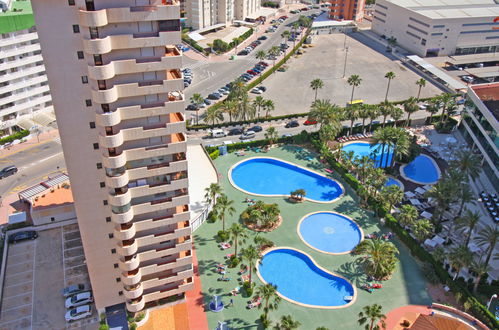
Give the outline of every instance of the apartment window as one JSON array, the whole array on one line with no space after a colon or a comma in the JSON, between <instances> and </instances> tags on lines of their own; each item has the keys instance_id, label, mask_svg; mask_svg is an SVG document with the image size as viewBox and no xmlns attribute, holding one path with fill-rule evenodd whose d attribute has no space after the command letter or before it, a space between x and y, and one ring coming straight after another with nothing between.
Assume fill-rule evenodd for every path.
<instances>
[{"instance_id":1,"label":"apartment window","mask_svg":"<svg viewBox=\"0 0 499 330\"><path fill-rule=\"evenodd\" d=\"M431 36L441 36L444 34L442 33L432 33Z\"/></svg>"},{"instance_id":2,"label":"apartment window","mask_svg":"<svg viewBox=\"0 0 499 330\"><path fill-rule=\"evenodd\" d=\"M102 60L102 56L100 54L98 55L93 55L94 59L94 61L95 65L99 66L103 64Z\"/></svg>"},{"instance_id":3,"label":"apartment window","mask_svg":"<svg viewBox=\"0 0 499 330\"><path fill-rule=\"evenodd\" d=\"M86 106L88 107L92 106L92 101L90 99L86 99L85 102Z\"/></svg>"},{"instance_id":4,"label":"apartment window","mask_svg":"<svg viewBox=\"0 0 499 330\"><path fill-rule=\"evenodd\" d=\"M77 51L77 58L80 59L84 59L84 52L82 51Z\"/></svg>"},{"instance_id":5,"label":"apartment window","mask_svg":"<svg viewBox=\"0 0 499 330\"><path fill-rule=\"evenodd\" d=\"M72 25L73 31L74 33L78 33L80 32L79 25Z\"/></svg>"},{"instance_id":6,"label":"apartment window","mask_svg":"<svg viewBox=\"0 0 499 330\"><path fill-rule=\"evenodd\" d=\"M490 26L498 24L494 22L488 22L486 23L470 23L462 24L463 27L468 26Z\"/></svg>"},{"instance_id":7,"label":"apartment window","mask_svg":"<svg viewBox=\"0 0 499 330\"><path fill-rule=\"evenodd\" d=\"M406 31L407 34L413 37L419 39L417 40L422 39L420 37L408 31Z\"/></svg>"},{"instance_id":8,"label":"apartment window","mask_svg":"<svg viewBox=\"0 0 499 330\"><path fill-rule=\"evenodd\" d=\"M95 150L99 149L99 144L98 143L94 143L93 145L93 149Z\"/></svg>"},{"instance_id":9,"label":"apartment window","mask_svg":"<svg viewBox=\"0 0 499 330\"><path fill-rule=\"evenodd\" d=\"M408 28L409 27L425 35L429 34L428 33L410 24L408 24Z\"/></svg>"},{"instance_id":10,"label":"apartment window","mask_svg":"<svg viewBox=\"0 0 499 330\"><path fill-rule=\"evenodd\" d=\"M387 22L385 20L380 18L376 16L372 16L375 17L373 18L380 21L384 23Z\"/></svg>"},{"instance_id":11,"label":"apartment window","mask_svg":"<svg viewBox=\"0 0 499 330\"><path fill-rule=\"evenodd\" d=\"M426 45L426 39L421 39L421 45Z\"/></svg>"},{"instance_id":12,"label":"apartment window","mask_svg":"<svg viewBox=\"0 0 499 330\"><path fill-rule=\"evenodd\" d=\"M430 27L430 25L414 18L410 17L409 20L413 21L426 27Z\"/></svg>"},{"instance_id":13,"label":"apartment window","mask_svg":"<svg viewBox=\"0 0 499 330\"><path fill-rule=\"evenodd\" d=\"M159 29L160 32L167 32L176 31L180 31L180 20L176 19L178 20L166 20L158 21Z\"/></svg>"},{"instance_id":14,"label":"apartment window","mask_svg":"<svg viewBox=\"0 0 499 330\"><path fill-rule=\"evenodd\" d=\"M466 34L483 33L496 33L499 31L497 30L475 30L473 31L463 31L459 33L462 34Z\"/></svg>"},{"instance_id":15,"label":"apartment window","mask_svg":"<svg viewBox=\"0 0 499 330\"><path fill-rule=\"evenodd\" d=\"M109 233L108 236L111 240L114 236L114 234L113 233Z\"/></svg>"},{"instance_id":16,"label":"apartment window","mask_svg":"<svg viewBox=\"0 0 499 330\"><path fill-rule=\"evenodd\" d=\"M106 88L106 84L105 80L98 80L98 86L99 90L105 90Z\"/></svg>"},{"instance_id":17,"label":"apartment window","mask_svg":"<svg viewBox=\"0 0 499 330\"><path fill-rule=\"evenodd\" d=\"M121 279L119 278L114 279L117 281L115 282L121 282Z\"/></svg>"},{"instance_id":18,"label":"apartment window","mask_svg":"<svg viewBox=\"0 0 499 330\"><path fill-rule=\"evenodd\" d=\"M112 250L111 248L111 253L114 254L116 253L116 249L114 247Z\"/></svg>"},{"instance_id":19,"label":"apartment window","mask_svg":"<svg viewBox=\"0 0 499 330\"><path fill-rule=\"evenodd\" d=\"M103 188L105 187L105 182L100 182L100 187Z\"/></svg>"},{"instance_id":20,"label":"apartment window","mask_svg":"<svg viewBox=\"0 0 499 330\"><path fill-rule=\"evenodd\" d=\"M73 0L68 0L68 5L73 6L75 5L75 1Z\"/></svg>"},{"instance_id":21,"label":"apartment window","mask_svg":"<svg viewBox=\"0 0 499 330\"><path fill-rule=\"evenodd\" d=\"M110 112L109 104L101 104L101 109L102 107L103 112L107 113Z\"/></svg>"},{"instance_id":22,"label":"apartment window","mask_svg":"<svg viewBox=\"0 0 499 330\"><path fill-rule=\"evenodd\" d=\"M108 205L108 201L107 200L103 200L103 204L104 206Z\"/></svg>"},{"instance_id":23,"label":"apartment window","mask_svg":"<svg viewBox=\"0 0 499 330\"><path fill-rule=\"evenodd\" d=\"M388 10L388 7L380 4L376 3L376 6L380 7L386 10Z\"/></svg>"},{"instance_id":24,"label":"apartment window","mask_svg":"<svg viewBox=\"0 0 499 330\"><path fill-rule=\"evenodd\" d=\"M91 39L95 39L99 38L98 29L97 27L90 27L89 30L90 37Z\"/></svg>"},{"instance_id":25,"label":"apartment window","mask_svg":"<svg viewBox=\"0 0 499 330\"><path fill-rule=\"evenodd\" d=\"M106 222L111 222L111 217L106 217Z\"/></svg>"},{"instance_id":26,"label":"apartment window","mask_svg":"<svg viewBox=\"0 0 499 330\"><path fill-rule=\"evenodd\" d=\"M119 267L119 266L116 262L113 266L115 269Z\"/></svg>"},{"instance_id":27,"label":"apartment window","mask_svg":"<svg viewBox=\"0 0 499 330\"><path fill-rule=\"evenodd\" d=\"M89 11L93 11L95 10L94 1L92 0L85 0L86 6L86 10Z\"/></svg>"},{"instance_id":28,"label":"apartment window","mask_svg":"<svg viewBox=\"0 0 499 330\"><path fill-rule=\"evenodd\" d=\"M81 80L83 84L87 84L88 82L88 77L87 76L83 76L82 75Z\"/></svg>"},{"instance_id":29,"label":"apartment window","mask_svg":"<svg viewBox=\"0 0 499 330\"><path fill-rule=\"evenodd\" d=\"M433 28L443 28L446 26L444 25L434 25Z\"/></svg>"},{"instance_id":30,"label":"apartment window","mask_svg":"<svg viewBox=\"0 0 499 330\"><path fill-rule=\"evenodd\" d=\"M97 169L102 169L103 165L102 167L102 163L97 163L96 165Z\"/></svg>"},{"instance_id":31,"label":"apartment window","mask_svg":"<svg viewBox=\"0 0 499 330\"><path fill-rule=\"evenodd\" d=\"M95 122L89 122L89 126L91 129L95 129L96 125L95 126Z\"/></svg>"},{"instance_id":32,"label":"apartment window","mask_svg":"<svg viewBox=\"0 0 499 330\"><path fill-rule=\"evenodd\" d=\"M118 294L120 296L124 295L123 294L123 291L119 291Z\"/></svg>"}]
</instances>

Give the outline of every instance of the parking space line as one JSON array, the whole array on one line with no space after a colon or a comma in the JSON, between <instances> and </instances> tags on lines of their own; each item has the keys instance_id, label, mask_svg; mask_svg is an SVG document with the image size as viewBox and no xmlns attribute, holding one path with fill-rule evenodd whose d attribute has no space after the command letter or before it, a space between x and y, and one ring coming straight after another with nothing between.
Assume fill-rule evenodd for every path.
<instances>
[{"instance_id":1,"label":"parking space line","mask_svg":"<svg viewBox=\"0 0 499 330\"><path fill-rule=\"evenodd\" d=\"M33 319L35 300L34 293L35 289L34 282L35 278L36 264L36 239L34 245L33 262L33 271L32 284L33 282L32 288L32 292L31 311L31 324L30 322L31 330L33 327Z\"/></svg>"},{"instance_id":2,"label":"parking space line","mask_svg":"<svg viewBox=\"0 0 499 330\"><path fill-rule=\"evenodd\" d=\"M27 261L20 261L22 262L14 263L7 263L7 266L12 266L19 265L25 263L29 264L31 262Z\"/></svg>"},{"instance_id":3,"label":"parking space line","mask_svg":"<svg viewBox=\"0 0 499 330\"><path fill-rule=\"evenodd\" d=\"M65 270L70 270L77 267L81 267L85 265L82 264L81 265L77 265L69 267L65 267Z\"/></svg>"},{"instance_id":4,"label":"parking space line","mask_svg":"<svg viewBox=\"0 0 499 330\"><path fill-rule=\"evenodd\" d=\"M13 295L11 295L7 297L3 297L3 300L14 298L25 295L30 294L30 292L26 292L19 294L11 296Z\"/></svg>"},{"instance_id":5,"label":"parking space line","mask_svg":"<svg viewBox=\"0 0 499 330\"><path fill-rule=\"evenodd\" d=\"M65 251L67 251L78 248L82 248L82 245L78 246L65 249Z\"/></svg>"},{"instance_id":6,"label":"parking space line","mask_svg":"<svg viewBox=\"0 0 499 330\"><path fill-rule=\"evenodd\" d=\"M7 309L2 309L2 313L12 310L22 308L33 304L29 303L24 305L23 305L15 307L14 307Z\"/></svg>"},{"instance_id":7,"label":"parking space line","mask_svg":"<svg viewBox=\"0 0 499 330\"><path fill-rule=\"evenodd\" d=\"M7 286L4 286L5 289L23 285L30 283L32 283L32 281L26 281L28 282L24 282L11 285Z\"/></svg>"},{"instance_id":8,"label":"parking space line","mask_svg":"<svg viewBox=\"0 0 499 330\"><path fill-rule=\"evenodd\" d=\"M64 239L64 226L63 229L61 232L61 236L62 252L62 263L63 269L64 285L64 289L67 285L66 273L66 269L65 265L66 263L65 256Z\"/></svg>"},{"instance_id":9,"label":"parking space line","mask_svg":"<svg viewBox=\"0 0 499 330\"><path fill-rule=\"evenodd\" d=\"M16 253L12 254L14 253L9 253L9 257L13 257L18 255L25 254L29 253L29 251L26 251L24 250L18 253ZM30 246L32 246L31 244Z\"/></svg>"},{"instance_id":10,"label":"parking space line","mask_svg":"<svg viewBox=\"0 0 499 330\"><path fill-rule=\"evenodd\" d=\"M26 319L30 318L27 316L26 317L18 318L14 320L0 323L0 327L1 326L15 322L25 319ZM30 325L30 328L32 328L32 325Z\"/></svg>"},{"instance_id":11,"label":"parking space line","mask_svg":"<svg viewBox=\"0 0 499 330\"><path fill-rule=\"evenodd\" d=\"M78 238L69 239L65 239L65 243L68 242L68 243L72 241L79 240L81 240L81 237L76 237Z\"/></svg>"},{"instance_id":12,"label":"parking space line","mask_svg":"<svg viewBox=\"0 0 499 330\"><path fill-rule=\"evenodd\" d=\"M32 272L32 270L28 270L26 271L20 272L15 274L9 275L11 276L7 275L4 277L7 279L10 277L17 277L22 274L25 273Z\"/></svg>"}]
</instances>

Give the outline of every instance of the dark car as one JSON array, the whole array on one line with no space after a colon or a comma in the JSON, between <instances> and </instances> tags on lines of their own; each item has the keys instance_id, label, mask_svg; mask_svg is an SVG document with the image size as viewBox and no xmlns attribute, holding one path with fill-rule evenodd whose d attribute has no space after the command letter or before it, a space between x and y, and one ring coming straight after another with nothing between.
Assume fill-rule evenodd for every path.
<instances>
[{"instance_id":1,"label":"dark car","mask_svg":"<svg viewBox=\"0 0 499 330\"><path fill-rule=\"evenodd\" d=\"M17 173L18 170L16 166L9 166L7 167L6 167L0 171L0 179L5 178L16 173Z\"/></svg>"},{"instance_id":2,"label":"dark car","mask_svg":"<svg viewBox=\"0 0 499 330\"><path fill-rule=\"evenodd\" d=\"M198 108L199 107L195 104L189 104L186 108L186 110L197 110Z\"/></svg>"},{"instance_id":3,"label":"dark car","mask_svg":"<svg viewBox=\"0 0 499 330\"><path fill-rule=\"evenodd\" d=\"M257 39L259 40L265 40L268 38L266 36L262 36Z\"/></svg>"},{"instance_id":4,"label":"dark car","mask_svg":"<svg viewBox=\"0 0 499 330\"><path fill-rule=\"evenodd\" d=\"M243 134L243 129L241 128L234 128L228 131L228 135L239 135Z\"/></svg>"},{"instance_id":5,"label":"dark car","mask_svg":"<svg viewBox=\"0 0 499 330\"><path fill-rule=\"evenodd\" d=\"M32 239L36 239L38 236L37 232L35 231L22 231L9 235L9 243L16 243L20 241Z\"/></svg>"},{"instance_id":6,"label":"dark car","mask_svg":"<svg viewBox=\"0 0 499 330\"><path fill-rule=\"evenodd\" d=\"M208 95L208 99L217 100L221 98L221 95L217 93L213 93Z\"/></svg>"},{"instance_id":7,"label":"dark car","mask_svg":"<svg viewBox=\"0 0 499 330\"><path fill-rule=\"evenodd\" d=\"M298 121L292 121L288 122L285 126L285 128L289 128L298 127L299 125Z\"/></svg>"},{"instance_id":8,"label":"dark car","mask_svg":"<svg viewBox=\"0 0 499 330\"><path fill-rule=\"evenodd\" d=\"M264 65L263 66L267 67L269 64L263 61L261 61L256 64L260 65Z\"/></svg>"},{"instance_id":9,"label":"dark car","mask_svg":"<svg viewBox=\"0 0 499 330\"><path fill-rule=\"evenodd\" d=\"M248 55L248 52L245 50L241 51L236 54L240 56L247 55Z\"/></svg>"},{"instance_id":10,"label":"dark car","mask_svg":"<svg viewBox=\"0 0 499 330\"><path fill-rule=\"evenodd\" d=\"M264 86L258 86L260 87L256 87L264 92L268 89Z\"/></svg>"},{"instance_id":11,"label":"dark car","mask_svg":"<svg viewBox=\"0 0 499 330\"><path fill-rule=\"evenodd\" d=\"M259 132L260 132L264 129L262 127L257 125L258 126L254 126L248 129L248 131Z\"/></svg>"}]
</instances>

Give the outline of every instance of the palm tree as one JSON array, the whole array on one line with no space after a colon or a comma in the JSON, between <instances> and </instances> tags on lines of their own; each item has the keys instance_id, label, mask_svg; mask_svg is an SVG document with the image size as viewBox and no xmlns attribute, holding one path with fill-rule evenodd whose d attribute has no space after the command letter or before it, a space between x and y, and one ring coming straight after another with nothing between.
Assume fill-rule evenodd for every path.
<instances>
[{"instance_id":1,"label":"palm tree","mask_svg":"<svg viewBox=\"0 0 499 330\"><path fill-rule=\"evenodd\" d=\"M473 291L476 295L478 287L482 277L490 271L493 269L486 263L480 260L479 261L475 260L473 260L470 266L470 270L477 274L474 282Z\"/></svg>"},{"instance_id":2,"label":"palm tree","mask_svg":"<svg viewBox=\"0 0 499 330\"><path fill-rule=\"evenodd\" d=\"M295 321L292 317L291 315L285 315L281 317L280 323L277 323L274 327L275 330L291 330L298 329L301 325L300 321Z\"/></svg>"},{"instance_id":3,"label":"palm tree","mask_svg":"<svg viewBox=\"0 0 499 330\"><path fill-rule=\"evenodd\" d=\"M476 225L480 221L481 215L479 212L473 212L469 210L466 209L464 215L457 219L456 227L458 230L462 230L467 231L467 235L466 240L464 246L468 246L472 235Z\"/></svg>"},{"instance_id":4,"label":"palm tree","mask_svg":"<svg viewBox=\"0 0 499 330\"><path fill-rule=\"evenodd\" d=\"M469 184L465 183L460 185L460 190L459 188L456 192L457 198L460 202L460 205L458 213L457 213L459 217L461 216L464 209L465 204L470 203L474 203L475 201L475 196L471 189Z\"/></svg>"},{"instance_id":5,"label":"palm tree","mask_svg":"<svg viewBox=\"0 0 499 330\"><path fill-rule=\"evenodd\" d=\"M280 296L277 293L277 286L268 283L257 287L256 294L262 298L265 303L258 306L260 310L263 305L263 310L264 314L261 316L263 317L262 322L267 321L268 324L268 314L270 310L276 310L281 300Z\"/></svg>"},{"instance_id":6,"label":"palm tree","mask_svg":"<svg viewBox=\"0 0 499 330\"><path fill-rule=\"evenodd\" d=\"M397 216L397 219L399 223L402 227L411 227L418 217L419 216L418 211L414 206L407 204L400 206L400 212Z\"/></svg>"},{"instance_id":7,"label":"palm tree","mask_svg":"<svg viewBox=\"0 0 499 330\"><path fill-rule=\"evenodd\" d=\"M384 77L388 79L387 90L386 89L385 101L387 101L388 94L390 86L391 80L395 78L396 76L394 72L390 71L386 73Z\"/></svg>"},{"instance_id":8,"label":"palm tree","mask_svg":"<svg viewBox=\"0 0 499 330\"><path fill-rule=\"evenodd\" d=\"M324 87L324 83L321 79L317 78L315 79L313 79L310 84L310 88L314 90L315 92L314 103L317 99L317 95L318 89L322 89Z\"/></svg>"},{"instance_id":9,"label":"palm tree","mask_svg":"<svg viewBox=\"0 0 499 330\"><path fill-rule=\"evenodd\" d=\"M350 136L352 134L354 121L358 119L359 107L360 106L352 105L354 106L350 106L343 114L343 119L348 120L350 121L350 125L349 134Z\"/></svg>"},{"instance_id":10,"label":"palm tree","mask_svg":"<svg viewBox=\"0 0 499 330\"><path fill-rule=\"evenodd\" d=\"M441 222L443 215L455 197L453 195L455 187L454 183L450 182L446 180L440 180L437 184L433 185L431 189L425 193L425 197L433 199L436 205L435 211L438 215L438 222Z\"/></svg>"},{"instance_id":11,"label":"palm tree","mask_svg":"<svg viewBox=\"0 0 499 330\"><path fill-rule=\"evenodd\" d=\"M380 103L379 109L379 113L382 117L383 115L383 126L381 127L385 127L387 117L391 115L395 106L387 101L384 101Z\"/></svg>"},{"instance_id":12,"label":"palm tree","mask_svg":"<svg viewBox=\"0 0 499 330\"><path fill-rule=\"evenodd\" d=\"M253 104L254 107L257 108L257 117L259 120L260 116L260 112L261 108L265 106L266 101L263 97L259 95L254 99Z\"/></svg>"},{"instance_id":13,"label":"palm tree","mask_svg":"<svg viewBox=\"0 0 499 330\"><path fill-rule=\"evenodd\" d=\"M452 95L448 93L444 93L438 97L439 101L442 106L442 110L441 114L440 123L442 123L444 119L444 116L446 112L447 108L453 100L453 96Z\"/></svg>"},{"instance_id":14,"label":"palm tree","mask_svg":"<svg viewBox=\"0 0 499 330\"><path fill-rule=\"evenodd\" d=\"M481 171L482 167L480 158L475 154L461 150L462 151L458 151L456 161L451 162L451 166L456 168L470 176L472 180L475 180L479 175Z\"/></svg>"},{"instance_id":15,"label":"palm tree","mask_svg":"<svg viewBox=\"0 0 499 330\"><path fill-rule=\"evenodd\" d=\"M211 204L213 202L217 200L217 196L221 194L222 194L222 190L221 186L217 183L211 183L209 187L205 188L205 200L207 204Z\"/></svg>"},{"instance_id":16,"label":"palm tree","mask_svg":"<svg viewBox=\"0 0 499 330\"><path fill-rule=\"evenodd\" d=\"M256 109L252 103L251 103L249 98L247 94L244 94L238 101L238 112L237 114L239 119L246 122L247 120L251 120L255 118L256 113Z\"/></svg>"},{"instance_id":17,"label":"palm tree","mask_svg":"<svg viewBox=\"0 0 499 330\"><path fill-rule=\"evenodd\" d=\"M233 223L229 229L228 230L229 235L234 245L234 255L237 256L237 252L238 244L239 242L244 243L246 238L248 237L248 235L244 227L238 223Z\"/></svg>"},{"instance_id":18,"label":"palm tree","mask_svg":"<svg viewBox=\"0 0 499 330\"><path fill-rule=\"evenodd\" d=\"M217 201L215 207L216 212L222 221L222 231L226 232L225 231L225 220L226 214L230 215L234 215L235 209L233 206L233 201L228 199L228 197L224 194L220 194L220 195L217 199Z\"/></svg>"},{"instance_id":19,"label":"palm tree","mask_svg":"<svg viewBox=\"0 0 499 330\"><path fill-rule=\"evenodd\" d=\"M378 149L376 151L378 152L381 147L381 153L379 167L384 167L388 165L388 156L389 152L386 152L386 155L385 154L385 148L388 147L388 151L390 150L392 142L393 142L393 132L391 128L390 127L387 127L383 128L379 128L374 132L373 139L375 143L379 145ZM385 156L386 156L387 159L384 163L384 160Z\"/></svg>"},{"instance_id":20,"label":"palm tree","mask_svg":"<svg viewBox=\"0 0 499 330\"><path fill-rule=\"evenodd\" d=\"M370 105L362 104L359 109L358 114L358 118L362 119L362 132L365 133L365 120L369 118L370 118L370 109L372 106Z\"/></svg>"},{"instance_id":21,"label":"palm tree","mask_svg":"<svg viewBox=\"0 0 499 330\"><path fill-rule=\"evenodd\" d=\"M275 108L274 102L271 100L266 100L264 105L265 113L265 117L268 117L270 112L274 110Z\"/></svg>"},{"instance_id":22,"label":"palm tree","mask_svg":"<svg viewBox=\"0 0 499 330\"><path fill-rule=\"evenodd\" d=\"M237 100L231 99L227 99L221 103L221 111L229 115L229 123L232 123L232 118L237 116L238 109L238 105Z\"/></svg>"},{"instance_id":23,"label":"palm tree","mask_svg":"<svg viewBox=\"0 0 499 330\"><path fill-rule=\"evenodd\" d=\"M351 87L352 85L352 90L350 104L353 102L354 92L354 91L356 87L360 86L362 80L359 75L352 75L348 78L347 82Z\"/></svg>"},{"instance_id":24,"label":"palm tree","mask_svg":"<svg viewBox=\"0 0 499 330\"><path fill-rule=\"evenodd\" d=\"M389 185L391 186L386 186L382 188L380 195L381 200L388 204L388 208L389 212L391 211L392 207L396 204L400 203L403 199L404 193L397 185Z\"/></svg>"},{"instance_id":25,"label":"palm tree","mask_svg":"<svg viewBox=\"0 0 499 330\"><path fill-rule=\"evenodd\" d=\"M252 272L256 270L256 263L257 261L260 257L259 251L252 245L248 246L248 247L241 250L242 260L246 261L249 271L249 280L250 286L251 288L252 280Z\"/></svg>"},{"instance_id":26,"label":"palm tree","mask_svg":"<svg viewBox=\"0 0 499 330\"><path fill-rule=\"evenodd\" d=\"M271 126L266 129L265 134L264 134L266 139L270 141L269 142L270 144L274 144L277 140L278 138L278 132L276 128L272 126Z\"/></svg>"},{"instance_id":27,"label":"palm tree","mask_svg":"<svg viewBox=\"0 0 499 330\"><path fill-rule=\"evenodd\" d=\"M299 22L295 21L292 26L293 30L295 35L293 39L293 49L295 48L296 44L296 37L298 29L300 25Z\"/></svg>"},{"instance_id":28,"label":"palm tree","mask_svg":"<svg viewBox=\"0 0 499 330\"><path fill-rule=\"evenodd\" d=\"M339 118L341 113L341 109L337 105L331 104L329 100L315 100L312 104L309 114L309 118L317 121L320 127L327 125L336 125L337 121L339 124Z\"/></svg>"},{"instance_id":29,"label":"palm tree","mask_svg":"<svg viewBox=\"0 0 499 330\"><path fill-rule=\"evenodd\" d=\"M404 113L404 112L401 108L397 107L393 107L391 114L390 114L395 123L394 125L395 127L397 126L397 122L401 119Z\"/></svg>"},{"instance_id":30,"label":"palm tree","mask_svg":"<svg viewBox=\"0 0 499 330\"><path fill-rule=\"evenodd\" d=\"M379 107L375 105L371 105L370 107L369 105L369 110L368 110L370 122L369 125L369 132L371 132L372 128L372 123L380 114L380 109Z\"/></svg>"},{"instance_id":31,"label":"palm tree","mask_svg":"<svg viewBox=\"0 0 499 330\"><path fill-rule=\"evenodd\" d=\"M493 226L487 225L483 229L478 232L475 240L479 246L483 247L487 247L487 256L485 262L488 265L489 262L496 244L499 239L499 228L497 225Z\"/></svg>"},{"instance_id":32,"label":"palm tree","mask_svg":"<svg viewBox=\"0 0 499 330\"><path fill-rule=\"evenodd\" d=\"M364 240L356 246L352 252L355 254L360 254L365 255L367 264L366 273L372 276L376 279L382 279L392 274L395 270L397 260L395 256L400 253L392 242L379 239L372 239L370 240Z\"/></svg>"},{"instance_id":33,"label":"palm tree","mask_svg":"<svg viewBox=\"0 0 499 330\"><path fill-rule=\"evenodd\" d=\"M412 226L411 225L411 230L416 237L419 242L423 242L426 239L433 235L434 226L433 225L428 219L421 219L415 222L414 222Z\"/></svg>"},{"instance_id":34,"label":"palm tree","mask_svg":"<svg viewBox=\"0 0 499 330\"><path fill-rule=\"evenodd\" d=\"M195 106L196 104L196 125L200 124L199 123L199 113L200 107L203 103L204 105L204 99L201 94L197 93L196 93L191 96L190 100Z\"/></svg>"},{"instance_id":35,"label":"palm tree","mask_svg":"<svg viewBox=\"0 0 499 330\"><path fill-rule=\"evenodd\" d=\"M449 261L451 266L456 269L456 273L453 279L455 280L459 275L460 271L463 267L468 267L473 260L473 254L466 245L460 245L451 250L448 255Z\"/></svg>"},{"instance_id":36,"label":"palm tree","mask_svg":"<svg viewBox=\"0 0 499 330\"><path fill-rule=\"evenodd\" d=\"M208 123L209 124L213 125L219 122L219 121L223 121L223 115L219 107L214 106L209 108L208 108L204 115L204 121Z\"/></svg>"},{"instance_id":37,"label":"palm tree","mask_svg":"<svg viewBox=\"0 0 499 330\"><path fill-rule=\"evenodd\" d=\"M381 325L382 330L387 328L385 322L386 316L382 312L382 306L377 304L373 304L372 306L364 306L363 311L359 312L358 317L359 317L358 321L359 325L365 325L364 329L369 330L379 330L380 328L378 324L378 321Z\"/></svg>"},{"instance_id":38,"label":"palm tree","mask_svg":"<svg viewBox=\"0 0 499 330\"><path fill-rule=\"evenodd\" d=\"M419 109L417 102L417 101L414 97L410 97L409 99L404 102L404 110L407 114L407 122L406 126L409 126L410 124L410 115L413 113L418 111Z\"/></svg>"},{"instance_id":39,"label":"palm tree","mask_svg":"<svg viewBox=\"0 0 499 330\"><path fill-rule=\"evenodd\" d=\"M426 80L422 78L420 78L420 79L416 81L416 85L419 87L417 95L417 99L419 102L420 96L420 95L422 87L425 87L426 83Z\"/></svg>"},{"instance_id":40,"label":"palm tree","mask_svg":"<svg viewBox=\"0 0 499 330\"><path fill-rule=\"evenodd\" d=\"M273 67L275 66L275 62L277 57L280 53L280 48L278 46L274 46L270 48L269 53L269 54L273 56Z\"/></svg>"},{"instance_id":41,"label":"palm tree","mask_svg":"<svg viewBox=\"0 0 499 330\"><path fill-rule=\"evenodd\" d=\"M438 99L433 98L435 99L430 100L427 106L426 107L426 111L430 113L430 115L429 124L431 125L433 120L433 116L438 112L440 108L440 104L438 100Z\"/></svg>"},{"instance_id":42,"label":"palm tree","mask_svg":"<svg viewBox=\"0 0 499 330\"><path fill-rule=\"evenodd\" d=\"M257 59L261 61L265 60L266 56L267 58L267 53L263 50L259 50L259 52L258 50L255 56L256 58ZM262 80L261 77L263 73L263 71L260 71L259 75L260 77L260 84Z\"/></svg>"},{"instance_id":43,"label":"palm tree","mask_svg":"<svg viewBox=\"0 0 499 330\"><path fill-rule=\"evenodd\" d=\"M407 131L403 129L394 127L395 128L391 128L391 144L393 147L392 151L393 151L391 162L391 168L395 165L396 160L408 155L409 155L410 151L410 147L411 141L410 137Z\"/></svg>"},{"instance_id":44,"label":"palm tree","mask_svg":"<svg viewBox=\"0 0 499 330\"><path fill-rule=\"evenodd\" d=\"M282 32L281 36L284 40L284 44L288 45L287 44L288 38L289 38L291 34L289 30L286 30ZM284 51L286 55L286 48Z\"/></svg>"}]
</instances>

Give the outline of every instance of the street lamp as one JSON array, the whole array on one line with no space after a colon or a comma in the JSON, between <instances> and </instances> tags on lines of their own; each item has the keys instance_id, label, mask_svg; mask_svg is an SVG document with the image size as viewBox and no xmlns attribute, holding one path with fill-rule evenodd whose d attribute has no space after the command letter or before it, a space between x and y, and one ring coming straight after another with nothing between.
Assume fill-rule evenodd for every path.
<instances>
[{"instance_id":1,"label":"street lamp","mask_svg":"<svg viewBox=\"0 0 499 330\"><path fill-rule=\"evenodd\" d=\"M493 294L490 298L487 304L487 309L490 309L490 307L492 300L498 298L498 295L497 294Z\"/></svg>"},{"instance_id":2,"label":"street lamp","mask_svg":"<svg viewBox=\"0 0 499 330\"><path fill-rule=\"evenodd\" d=\"M343 74L342 78L345 78L346 71L346 67L347 61L348 51L349 47L346 47L345 50L345 56L344 67Z\"/></svg>"}]
</instances>

